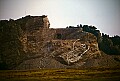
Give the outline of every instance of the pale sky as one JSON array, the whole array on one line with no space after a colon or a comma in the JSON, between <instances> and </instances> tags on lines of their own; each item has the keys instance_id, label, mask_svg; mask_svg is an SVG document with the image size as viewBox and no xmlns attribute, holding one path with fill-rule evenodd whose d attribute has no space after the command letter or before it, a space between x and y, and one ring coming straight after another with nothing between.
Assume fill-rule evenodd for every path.
<instances>
[{"instance_id":1,"label":"pale sky","mask_svg":"<svg viewBox=\"0 0 120 81\"><path fill-rule=\"evenodd\" d=\"M119 35L120 37L120 0L0 0L0 20L8 19L12 18L13 19L18 19L27 15L35 16L48 15L49 20L51 25L49 26L52 28L64 28L68 26L76 26L79 24L87 25L91 25L96 26L101 32L111 35L109 36Z\"/></svg>"}]
</instances>

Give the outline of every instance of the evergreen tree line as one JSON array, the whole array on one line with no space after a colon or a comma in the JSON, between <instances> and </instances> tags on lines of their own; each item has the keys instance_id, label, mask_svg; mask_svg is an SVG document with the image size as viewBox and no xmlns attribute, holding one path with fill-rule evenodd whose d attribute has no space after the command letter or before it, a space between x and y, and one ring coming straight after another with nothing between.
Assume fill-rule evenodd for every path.
<instances>
[{"instance_id":1,"label":"evergreen tree line","mask_svg":"<svg viewBox=\"0 0 120 81\"><path fill-rule=\"evenodd\" d=\"M99 30L96 30L98 29L94 26L90 26L86 25L79 24L81 25L77 25L77 27L71 26L66 27L69 28L81 28L84 30L82 31L88 32L94 34L97 38L98 43L99 45L99 49L107 54L114 55L120 55L120 36L117 35L113 37L109 37L109 35L102 33L102 36Z\"/></svg>"},{"instance_id":2,"label":"evergreen tree line","mask_svg":"<svg viewBox=\"0 0 120 81\"><path fill-rule=\"evenodd\" d=\"M120 36L117 35L113 37L110 37L109 35L102 33L102 36L99 30L96 30L98 29L94 26L83 25L82 27L82 25L78 26L84 29L82 30L93 34L97 37L97 40L99 45L99 49L107 54L114 55L120 55Z\"/></svg>"}]
</instances>

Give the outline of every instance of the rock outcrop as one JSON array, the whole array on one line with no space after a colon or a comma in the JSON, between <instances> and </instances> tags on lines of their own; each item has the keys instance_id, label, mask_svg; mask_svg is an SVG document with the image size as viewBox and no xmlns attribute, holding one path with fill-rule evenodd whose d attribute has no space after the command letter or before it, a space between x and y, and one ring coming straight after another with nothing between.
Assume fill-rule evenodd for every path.
<instances>
[{"instance_id":1,"label":"rock outcrop","mask_svg":"<svg viewBox=\"0 0 120 81\"><path fill-rule=\"evenodd\" d=\"M85 33L82 37L82 34L78 34L81 39L65 40L53 40L49 43L51 44L50 49L52 51L50 51L53 57L59 61L60 60L62 64L63 63L69 65L73 64L81 60L82 61L84 62L85 60L95 57L100 56L100 52L98 46L97 40L95 36L89 33L87 33L83 32ZM85 38L83 37L88 37L88 40L85 41L85 40L81 38ZM59 59L63 59L64 60L61 60Z\"/></svg>"},{"instance_id":2,"label":"rock outcrop","mask_svg":"<svg viewBox=\"0 0 120 81\"><path fill-rule=\"evenodd\" d=\"M78 68L84 66L86 63L88 66L87 62L92 59L99 59L101 56L101 52L99 49L98 43L100 39L100 32L95 30L95 27L92 27L92 30L88 28L85 27L87 26L79 27L71 27L54 29L52 28L48 28L50 27L50 23L47 17L48 16L42 15L44 16L27 16L20 19L14 20L12 20L12 19L8 21L2 20L0 22L0 28L2 33L0 33L0 42L2 46L0 48L0 65L4 66L5 67L0 67L0 69L28 69L47 68ZM12 40L6 41L8 38L7 34L10 34L10 38L14 38ZM8 31L9 31L9 33L5 33ZM6 51L5 48L8 48ZM16 45L14 48L14 44ZM94 64L90 66L94 66ZM8 43L8 45L5 44ZM9 29L6 28L8 27ZM10 28L10 32L9 30ZM14 29L14 33L13 31ZM10 47L11 45L11 49Z\"/></svg>"}]
</instances>

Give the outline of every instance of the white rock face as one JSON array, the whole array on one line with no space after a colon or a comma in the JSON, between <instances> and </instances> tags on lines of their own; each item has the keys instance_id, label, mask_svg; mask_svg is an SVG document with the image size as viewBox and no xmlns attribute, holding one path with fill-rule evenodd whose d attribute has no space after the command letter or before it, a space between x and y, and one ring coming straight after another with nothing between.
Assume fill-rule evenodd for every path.
<instances>
[{"instance_id":1,"label":"white rock face","mask_svg":"<svg viewBox=\"0 0 120 81\"><path fill-rule=\"evenodd\" d=\"M85 59L89 59L95 56L100 56L100 53L98 48L98 44L96 42L92 43L89 43L89 41L84 42L79 39L75 40L71 40L61 41L61 44L63 45L59 45L59 49L53 51L52 53L53 57L56 57L54 58L59 57L63 59L63 61L64 61L68 64L66 65L70 65L75 63L81 60L82 61L83 61L84 63ZM61 40L57 41L59 40L56 40L52 42L56 45L53 45L53 48L57 48L57 45L55 43L59 42Z\"/></svg>"}]
</instances>

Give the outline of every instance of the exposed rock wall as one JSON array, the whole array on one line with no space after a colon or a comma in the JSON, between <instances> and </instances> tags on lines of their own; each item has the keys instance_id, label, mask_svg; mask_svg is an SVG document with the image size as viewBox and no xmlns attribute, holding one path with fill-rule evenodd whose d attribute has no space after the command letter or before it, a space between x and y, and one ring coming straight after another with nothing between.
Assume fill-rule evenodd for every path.
<instances>
[{"instance_id":1,"label":"exposed rock wall","mask_svg":"<svg viewBox=\"0 0 120 81\"><path fill-rule=\"evenodd\" d=\"M65 40L53 40L48 43L52 45L47 46L49 47L48 48L51 53L51 55L59 61L61 61L63 63L68 65L71 64L78 62L79 60L84 61L91 58L100 56L100 52L98 46L97 40L95 36L89 33L87 33L82 36L81 37L81 33L79 34L78 34L81 39L79 38L80 39ZM86 40L86 41L82 39L84 36L85 36L86 38L87 36L89 40ZM62 59L64 60L59 60Z\"/></svg>"},{"instance_id":2,"label":"exposed rock wall","mask_svg":"<svg viewBox=\"0 0 120 81\"><path fill-rule=\"evenodd\" d=\"M98 46L97 39L93 34L86 32L83 31L82 28L65 28L53 29L48 27L50 26L48 18L46 16L44 17L34 17L26 22L25 27L26 27L26 31L25 34L26 38L23 37L23 39L27 39L26 40L25 44L23 41L24 47L28 51L26 52L27 54L32 56L33 57L37 55L40 56L45 56L49 58L52 58L61 63L66 65L70 65L80 61L80 59L82 63L83 62L88 59L98 55L99 56L100 54ZM30 28L33 27L32 29ZM35 26L32 26L33 25Z\"/></svg>"},{"instance_id":3,"label":"exposed rock wall","mask_svg":"<svg viewBox=\"0 0 120 81\"><path fill-rule=\"evenodd\" d=\"M27 16L23 18L16 20L5 21L5 24L7 24L9 28L12 32L12 27L17 33L17 31L20 32L16 34L12 40L16 40L17 38L17 43L19 40L19 44L16 45L17 47L16 46L17 49L14 48L14 51L16 51L14 55L13 50L13 48L9 49L9 51L12 51L12 52L6 52L6 49L5 52L1 45L0 52L1 50L0 59L0 64L4 64L4 63L9 66L7 69L9 68L10 69L27 69L46 68L77 68L81 67L91 59L97 58L101 57L101 53L98 46L98 37L95 37L101 32L96 33L92 33L86 32L90 29L86 28L87 27L80 27L76 28L72 27L68 28L61 28L57 29L49 28L50 27L50 23L47 17L48 16L42 15L44 16ZM1 26L1 31L3 31L4 29L4 33L6 34L7 37L6 31L5 33L5 28L2 28L4 24L3 22ZM17 62L14 62L15 58L16 56L17 58ZM2 33L0 33L1 34L0 38L4 37ZM10 34L11 38L15 34ZM94 32L95 27L92 31L91 29L90 31ZM13 24L15 25L11 25L11 21ZM3 48L6 48L10 46L7 46ZM15 66L13 67L9 67L13 65ZM16 44L16 42L15 41L12 45L15 43ZM10 56L6 58L5 56ZM6 61L5 59L8 59L6 63ZM10 59L10 63L7 63L9 61ZM2 57L5 57L3 60ZM89 66L87 63L86 66ZM6 39L4 38L4 40L8 40ZM10 40L10 44L11 46L11 42ZM86 31L85 31L83 30L88 30ZM5 45L7 44L2 44ZM93 64L92 67L94 64L93 62Z\"/></svg>"}]
</instances>

